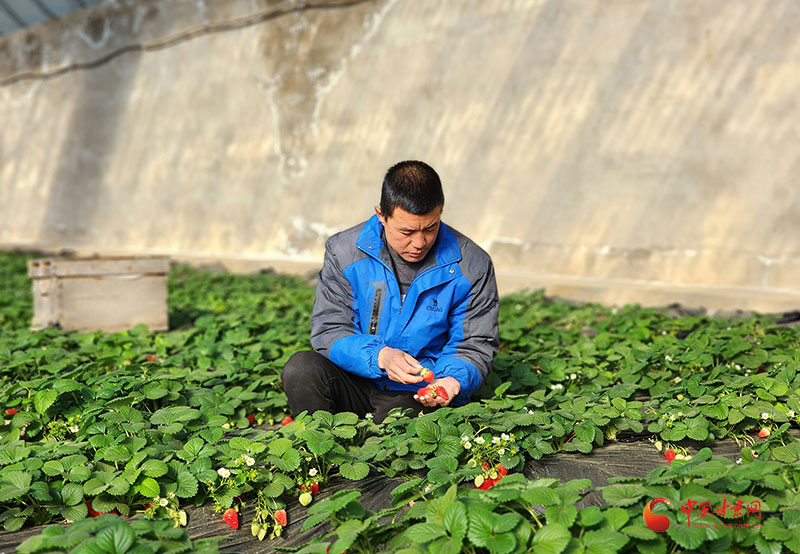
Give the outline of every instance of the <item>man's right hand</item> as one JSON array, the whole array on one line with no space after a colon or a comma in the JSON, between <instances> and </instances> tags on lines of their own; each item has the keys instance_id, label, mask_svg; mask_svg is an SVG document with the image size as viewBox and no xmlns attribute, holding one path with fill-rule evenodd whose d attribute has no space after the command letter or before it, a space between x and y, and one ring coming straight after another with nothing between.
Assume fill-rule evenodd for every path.
<instances>
[{"instance_id":1,"label":"man's right hand","mask_svg":"<svg viewBox=\"0 0 800 554\"><path fill-rule=\"evenodd\" d=\"M389 347L385 347L380 350L378 357L378 364L380 368L386 371L388 378L399 383L410 384L419 383L424 379L418 374L422 368L421 364L414 358L401 350Z\"/></svg>"}]
</instances>

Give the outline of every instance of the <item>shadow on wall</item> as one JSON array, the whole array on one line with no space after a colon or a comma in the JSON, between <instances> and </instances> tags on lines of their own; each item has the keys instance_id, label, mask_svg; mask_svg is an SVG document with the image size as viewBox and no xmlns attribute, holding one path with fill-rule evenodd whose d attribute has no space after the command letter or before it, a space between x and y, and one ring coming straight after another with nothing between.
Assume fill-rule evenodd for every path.
<instances>
[{"instance_id":1,"label":"shadow on wall","mask_svg":"<svg viewBox=\"0 0 800 554\"><path fill-rule=\"evenodd\" d=\"M116 140L120 133L119 124L128 107L133 84L142 53L136 51L127 53L111 63L100 67L81 71L82 85L76 92L68 128L61 146L58 165L50 185L47 207L40 234L42 242L54 244L68 244L86 241L97 244L92 238L96 234L104 200L104 192L114 188L105 184L106 173L114 153ZM93 17L87 20L84 32L88 40L99 46L108 39L110 32L105 19ZM126 191L126 197L133 198L133 191Z\"/></svg>"}]
</instances>

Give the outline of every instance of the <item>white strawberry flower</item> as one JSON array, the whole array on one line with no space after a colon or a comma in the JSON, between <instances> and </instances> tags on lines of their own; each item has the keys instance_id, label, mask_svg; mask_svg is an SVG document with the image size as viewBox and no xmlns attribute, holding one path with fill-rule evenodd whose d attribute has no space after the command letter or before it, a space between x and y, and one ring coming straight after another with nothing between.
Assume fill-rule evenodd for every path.
<instances>
[{"instance_id":1,"label":"white strawberry flower","mask_svg":"<svg viewBox=\"0 0 800 554\"><path fill-rule=\"evenodd\" d=\"M475 443L481 445L485 443L485 439L483 437L479 436L475 438Z\"/></svg>"},{"instance_id":2,"label":"white strawberry flower","mask_svg":"<svg viewBox=\"0 0 800 554\"><path fill-rule=\"evenodd\" d=\"M795 412L793 410L789 410L787 413L787 417L792 418L796 417L795 416Z\"/></svg>"},{"instance_id":3,"label":"white strawberry flower","mask_svg":"<svg viewBox=\"0 0 800 554\"><path fill-rule=\"evenodd\" d=\"M217 470L218 475L219 475L224 479L230 477L231 473L227 468L223 467L222 467Z\"/></svg>"},{"instance_id":4,"label":"white strawberry flower","mask_svg":"<svg viewBox=\"0 0 800 554\"><path fill-rule=\"evenodd\" d=\"M313 477L317 475L318 471L316 468L311 468L308 473L309 475L309 476Z\"/></svg>"},{"instance_id":5,"label":"white strawberry flower","mask_svg":"<svg viewBox=\"0 0 800 554\"><path fill-rule=\"evenodd\" d=\"M503 448L501 448L498 450L498 454L501 456L503 456L505 453L505 449Z\"/></svg>"},{"instance_id":6,"label":"white strawberry flower","mask_svg":"<svg viewBox=\"0 0 800 554\"><path fill-rule=\"evenodd\" d=\"M504 441L508 441L510 438L508 434L504 433L501 434L501 439Z\"/></svg>"},{"instance_id":7,"label":"white strawberry flower","mask_svg":"<svg viewBox=\"0 0 800 554\"><path fill-rule=\"evenodd\" d=\"M73 432L71 433L76 433L79 431L79 427L77 425L73 425L69 427L69 431Z\"/></svg>"},{"instance_id":8,"label":"white strawberry flower","mask_svg":"<svg viewBox=\"0 0 800 554\"><path fill-rule=\"evenodd\" d=\"M468 441L466 441L463 445L466 450L467 450L471 449L472 444Z\"/></svg>"},{"instance_id":9,"label":"white strawberry flower","mask_svg":"<svg viewBox=\"0 0 800 554\"><path fill-rule=\"evenodd\" d=\"M762 412L761 415L761 419L763 420L767 420L770 418L770 414L766 412Z\"/></svg>"},{"instance_id":10,"label":"white strawberry flower","mask_svg":"<svg viewBox=\"0 0 800 554\"><path fill-rule=\"evenodd\" d=\"M494 444L499 444L500 442L500 437L494 436L493 435L492 442Z\"/></svg>"},{"instance_id":11,"label":"white strawberry flower","mask_svg":"<svg viewBox=\"0 0 800 554\"><path fill-rule=\"evenodd\" d=\"M248 456L245 458L245 462L247 466L253 466L255 463L255 459L252 457Z\"/></svg>"},{"instance_id":12,"label":"white strawberry flower","mask_svg":"<svg viewBox=\"0 0 800 554\"><path fill-rule=\"evenodd\" d=\"M169 503L168 499L164 498L162 498L161 500L160 498L159 505L162 507L166 507Z\"/></svg>"}]
</instances>

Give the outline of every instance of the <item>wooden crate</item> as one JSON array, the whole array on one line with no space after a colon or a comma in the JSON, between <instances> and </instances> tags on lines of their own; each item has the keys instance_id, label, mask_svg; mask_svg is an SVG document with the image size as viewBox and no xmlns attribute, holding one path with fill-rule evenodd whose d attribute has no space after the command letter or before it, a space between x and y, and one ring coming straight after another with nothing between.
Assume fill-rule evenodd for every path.
<instances>
[{"instance_id":1,"label":"wooden crate","mask_svg":"<svg viewBox=\"0 0 800 554\"><path fill-rule=\"evenodd\" d=\"M169 259L164 257L133 258L114 257L110 258L54 258L31 260L28 266L28 272L33 281L34 307L33 330L57 324L66 330L100 330L112 332L129 329L141 323L153 331L168 330L167 295L167 275L169 271Z\"/></svg>"}]
</instances>

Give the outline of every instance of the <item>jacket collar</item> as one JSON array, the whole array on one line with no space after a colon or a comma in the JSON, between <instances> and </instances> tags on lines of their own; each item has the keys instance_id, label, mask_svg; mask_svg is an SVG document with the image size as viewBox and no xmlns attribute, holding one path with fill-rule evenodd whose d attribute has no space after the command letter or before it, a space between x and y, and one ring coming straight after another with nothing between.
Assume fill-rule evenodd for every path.
<instances>
[{"instance_id":1,"label":"jacket collar","mask_svg":"<svg viewBox=\"0 0 800 554\"><path fill-rule=\"evenodd\" d=\"M433 250L434 256L429 258L424 266L420 268L420 272L436 267L445 266L461 260L462 256L455 236L448 226L441 222ZM388 251L389 247L382 238L383 227L378 219L377 215L373 215L365 224L356 242L358 248L369 255L381 261L391 269L391 264Z\"/></svg>"}]
</instances>

